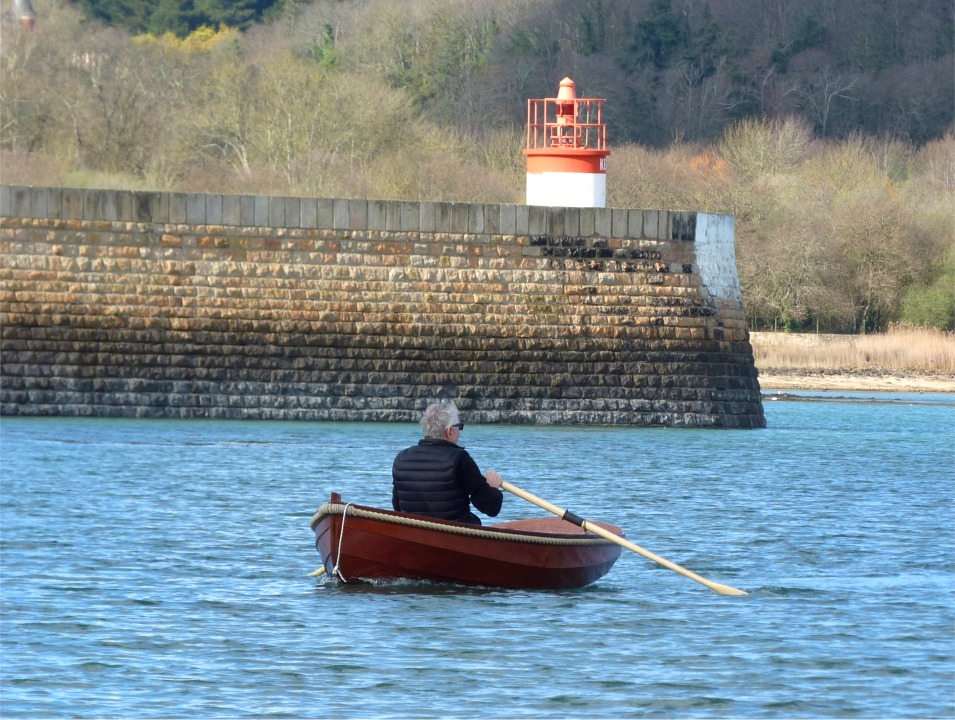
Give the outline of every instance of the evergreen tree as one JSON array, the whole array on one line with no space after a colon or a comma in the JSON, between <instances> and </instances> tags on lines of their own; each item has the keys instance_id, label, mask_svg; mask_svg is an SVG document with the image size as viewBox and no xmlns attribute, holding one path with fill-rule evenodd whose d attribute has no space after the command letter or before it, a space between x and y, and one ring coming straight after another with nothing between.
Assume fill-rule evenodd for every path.
<instances>
[{"instance_id":1,"label":"evergreen tree","mask_svg":"<svg viewBox=\"0 0 955 720\"><path fill-rule=\"evenodd\" d=\"M196 11L204 18L206 23L216 27L226 26L235 28L244 29L261 18L266 11L276 4L276 0L196 0Z\"/></svg>"},{"instance_id":2,"label":"evergreen tree","mask_svg":"<svg viewBox=\"0 0 955 720\"><path fill-rule=\"evenodd\" d=\"M681 43L681 32L676 18L671 7L671 0L652 0L647 17L637 23L635 41L631 47L631 52L637 64L641 65L652 62L657 69L664 69Z\"/></svg>"},{"instance_id":3,"label":"evergreen tree","mask_svg":"<svg viewBox=\"0 0 955 720\"><path fill-rule=\"evenodd\" d=\"M148 24L148 33L159 36L169 31L179 37L184 37L201 24L198 13L194 9L192 0L159 0L153 11Z\"/></svg>"},{"instance_id":4,"label":"evergreen tree","mask_svg":"<svg viewBox=\"0 0 955 720\"><path fill-rule=\"evenodd\" d=\"M83 0L71 0L81 7L86 15L106 24L125 28L133 33L149 33L159 36L169 31L182 38L204 24L219 29L223 26L244 29L263 18L266 13L283 5L285 0L157 0Z\"/></svg>"},{"instance_id":5,"label":"evergreen tree","mask_svg":"<svg viewBox=\"0 0 955 720\"><path fill-rule=\"evenodd\" d=\"M88 17L98 20L106 24L125 28L134 33L142 33L147 31L149 20L154 8L154 0L74 0Z\"/></svg>"},{"instance_id":6,"label":"evergreen tree","mask_svg":"<svg viewBox=\"0 0 955 720\"><path fill-rule=\"evenodd\" d=\"M688 47L686 57L700 68L703 73L708 76L715 72L719 58L726 53L723 46L722 33L718 25L713 18L709 3L703 6L701 22L695 31L689 27L687 31Z\"/></svg>"}]
</instances>

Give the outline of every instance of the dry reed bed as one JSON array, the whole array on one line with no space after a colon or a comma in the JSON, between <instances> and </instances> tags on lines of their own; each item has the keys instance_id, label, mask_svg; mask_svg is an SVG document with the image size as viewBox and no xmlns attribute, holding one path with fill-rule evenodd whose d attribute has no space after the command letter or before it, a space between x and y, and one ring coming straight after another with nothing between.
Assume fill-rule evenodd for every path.
<instances>
[{"instance_id":1,"label":"dry reed bed","mask_svg":"<svg viewBox=\"0 0 955 720\"><path fill-rule=\"evenodd\" d=\"M955 374L955 334L929 329L894 327L886 333L865 335L805 334L755 332L750 334L756 365L764 372L774 372L799 370L811 372L892 372L942 374Z\"/></svg>"}]
</instances>

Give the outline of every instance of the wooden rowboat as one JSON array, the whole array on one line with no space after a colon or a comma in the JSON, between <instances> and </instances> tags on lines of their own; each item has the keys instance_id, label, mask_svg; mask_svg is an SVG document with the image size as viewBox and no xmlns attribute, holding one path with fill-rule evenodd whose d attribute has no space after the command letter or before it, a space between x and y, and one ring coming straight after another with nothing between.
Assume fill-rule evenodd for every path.
<instances>
[{"instance_id":1,"label":"wooden rowboat","mask_svg":"<svg viewBox=\"0 0 955 720\"><path fill-rule=\"evenodd\" d=\"M519 589L555 589L583 587L606 575L620 555L622 549L618 545L557 517L546 517L482 526L477 526L342 502L340 494L332 493L330 502L322 505L310 521L326 573L345 583L404 579ZM620 533L619 527L600 524L611 532Z\"/></svg>"}]
</instances>

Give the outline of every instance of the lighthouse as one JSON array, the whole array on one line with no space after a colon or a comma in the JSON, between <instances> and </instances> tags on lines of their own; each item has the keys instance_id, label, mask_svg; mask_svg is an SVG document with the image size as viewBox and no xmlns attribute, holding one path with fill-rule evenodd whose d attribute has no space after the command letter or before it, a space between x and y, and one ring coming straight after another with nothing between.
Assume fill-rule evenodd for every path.
<instances>
[{"instance_id":1,"label":"lighthouse","mask_svg":"<svg viewBox=\"0 0 955 720\"><path fill-rule=\"evenodd\" d=\"M556 98L528 99L525 155L527 159L526 205L602 208L606 206L606 171L609 152L606 148L606 127L602 119L602 98L577 98L573 80L566 76L560 83Z\"/></svg>"},{"instance_id":2,"label":"lighthouse","mask_svg":"<svg viewBox=\"0 0 955 720\"><path fill-rule=\"evenodd\" d=\"M13 12L18 18L23 29L29 31L33 29L36 19L36 15L30 0L13 0L12 5Z\"/></svg>"}]
</instances>

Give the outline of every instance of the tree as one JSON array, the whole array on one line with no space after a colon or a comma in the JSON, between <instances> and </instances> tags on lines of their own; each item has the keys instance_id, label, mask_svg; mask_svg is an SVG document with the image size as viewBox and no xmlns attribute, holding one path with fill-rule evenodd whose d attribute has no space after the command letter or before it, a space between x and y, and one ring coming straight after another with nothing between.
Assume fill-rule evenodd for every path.
<instances>
[{"instance_id":1,"label":"tree","mask_svg":"<svg viewBox=\"0 0 955 720\"><path fill-rule=\"evenodd\" d=\"M909 289L903 300L901 318L903 322L955 332L955 246L951 246L936 270L937 274L932 283L915 285Z\"/></svg>"},{"instance_id":2,"label":"tree","mask_svg":"<svg viewBox=\"0 0 955 720\"><path fill-rule=\"evenodd\" d=\"M846 76L835 72L828 65L802 77L797 92L802 101L802 107L813 121L819 135L826 137L830 130L830 121L837 103L854 103L858 101L858 97L854 89L859 81L857 77Z\"/></svg>"},{"instance_id":3,"label":"tree","mask_svg":"<svg viewBox=\"0 0 955 720\"><path fill-rule=\"evenodd\" d=\"M0 142L4 148L30 151L36 148L42 137L47 113L42 100L33 90L33 74L40 68L36 56L39 50L36 34L16 30L4 34L5 41L0 49L0 114Z\"/></svg>"},{"instance_id":4,"label":"tree","mask_svg":"<svg viewBox=\"0 0 955 720\"><path fill-rule=\"evenodd\" d=\"M86 15L106 24L124 28L135 33L145 32L149 26L150 18L153 13L155 0L72 0L81 7Z\"/></svg>"},{"instance_id":5,"label":"tree","mask_svg":"<svg viewBox=\"0 0 955 720\"><path fill-rule=\"evenodd\" d=\"M84 0L71 0L79 5L87 16L112 26L125 28L133 33L147 32L159 36L169 31L183 38L205 24L216 28L227 27L246 29L260 20L277 6L283 6L286 0L157 0Z\"/></svg>"},{"instance_id":6,"label":"tree","mask_svg":"<svg viewBox=\"0 0 955 720\"><path fill-rule=\"evenodd\" d=\"M197 88L197 112L195 116L195 126L200 145L206 153L226 161L235 171L249 179L252 174L252 162L255 151L254 131L256 110L258 103L258 85L254 71L243 63L239 57L234 56L217 63L207 75L201 78Z\"/></svg>"},{"instance_id":7,"label":"tree","mask_svg":"<svg viewBox=\"0 0 955 720\"><path fill-rule=\"evenodd\" d=\"M792 170L805 159L812 143L813 135L808 123L800 117L787 117L763 121L745 119L726 129L718 145L718 154L744 176L756 177L787 172Z\"/></svg>"},{"instance_id":8,"label":"tree","mask_svg":"<svg viewBox=\"0 0 955 720\"><path fill-rule=\"evenodd\" d=\"M905 224L902 220L903 211L893 200L890 194L874 187L850 199L835 212L833 231L839 248L832 260L846 268L846 282L844 289L855 310L855 323L860 333L882 330L898 315L905 286L912 280L904 240L899 231Z\"/></svg>"},{"instance_id":9,"label":"tree","mask_svg":"<svg viewBox=\"0 0 955 720\"><path fill-rule=\"evenodd\" d=\"M386 61L389 68L388 77L395 87L407 90L419 106L435 116L473 127L484 125L489 116L489 98L491 94L486 82L486 68L491 58L499 28L493 11L466 3L466 8L459 6L457 13L452 13L453 4L411 24L405 23L396 27L387 45L394 55Z\"/></svg>"},{"instance_id":10,"label":"tree","mask_svg":"<svg viewBox=\"0 0 955 720\"><path fill-rule=\"evenodd\" d=\"M700 67L707 77L720 71L719 65L728 57L735 54L731 50L722 30L713 15L708 1L704 7L697 27L688 26L685 32L688 40L688 46L685 56L688 61Z\"/></svg>"},{"instance_id":11,"label":"tree","mask_svg":"<svg viewBox=\"0 0 955 720\"><path fill-rule=\"evenodd\" d=\"M262 124L258 129L260 140L259 145L265 154L270 168L282 173L288 186L292 188L301 187L312 174L313 154L321 134L322 116L330 114L322 95L323 71L315 61L284 57L265 67L258 85L258 106ZM333 108L332 112L336 115L341 108Z\"/></svg>"},{"instance_id":12,"label":"tree","mask_svg":"<svg viewBox=\"0 0 955 720\"><path fill-rule=\"evenodd\" d=\"M158 36L168 32L183 38L202 23L202 15L194 9L193 0L159 0L151 12L148 20L147 29L149 33Z\"/></svg>"},{"instance_id":13,"label":"tree","mask_svg":"<svg viewBox=\"0 0 955 720\"><path fill-rule=\"evenodd\" d=\"M735 103L732 97L732 90L723 75L708 72L704 66L687 61L675 65L660 75L657 109L660 124L667 129L672 138L688 141L705 140L719 136L726 120Z\"/></svg>"},{"instance_id":14,"label":"tree","mask_svg":"<svg viewBox=\"0 0 955 720\"><path fill-rule=\"evenodd\" d=\"M629 49L629 53L635 66L651 63L658 71L668 67L671 59L682 41L680 28L672 9L671 0L651 0L646 16L636 24L633 42Z\"/></svg>"},{"instance_id":15,"label":"tree","mask_svg":"<svg viewBox=\"0 0 955 720\"><path fill-rule=\"evenodd\" d=\"M792 38L785 42L779 42L773 50L771 58L773 66L782 72L786 72L790 61L794 56L806 50L822 45L826 37L826 28L820 24L814 17L807 15L801 25Z\"/></svg>"},{"instance_id":16,"label":"tree","mask_svg":"<svg viewBox=\"0 0 955 720\"><path fill-rule=\"evenodd\" d=\"M276 0L195 0L195 9L199 16L200 22L207 23L220 28L224 26L233 28L246 29L262 18L264 14L276 4ZM279 0L278 4L282 4L283 0Z\"/></svg>"},{"instance_id":17,"label":"tree","mask_svg":"<svg viewBox=\"0 0 955 720\"><path fill-rule=\"evenodd\" d=\"M164 102L163 90L156 67L163 62L159 54L137 52L118 39L113 43L103 43L104 52L88 54L74 59L70 72L75 84L61 98L72 128L75 152L81 162L99 170L141 173L153 140L160 131L161 118L167 108Z\"/></svg>"}]
</instances>

